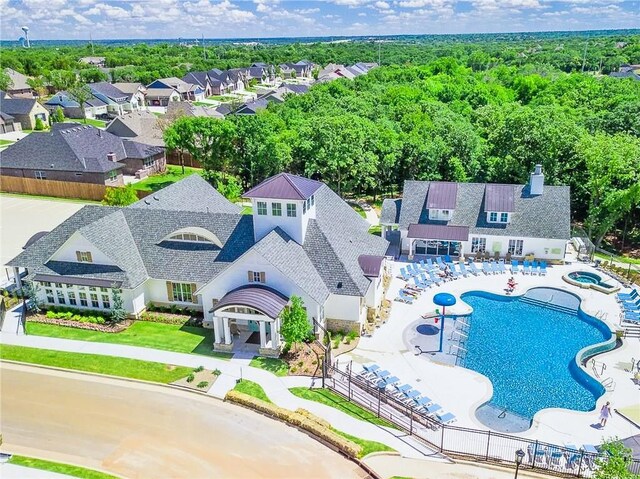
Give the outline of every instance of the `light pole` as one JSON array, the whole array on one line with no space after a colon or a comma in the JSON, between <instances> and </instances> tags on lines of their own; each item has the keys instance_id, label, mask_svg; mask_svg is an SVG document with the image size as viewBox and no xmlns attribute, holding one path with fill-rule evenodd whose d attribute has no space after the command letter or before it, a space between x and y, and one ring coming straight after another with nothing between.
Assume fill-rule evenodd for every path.
<instances>
[{"instance_id":1,"label":"light pole","mask_svg":"<svg viewBox=\"0 0 640 479\"><path fill-rule=\"evenodd\" d=\"M514 479L517 479L518 475L519 468L522 463L525 453L522 449L518 449L515 453L516 459L515 457L516 464L516 468L515 472Z\"/></svg>"}]
</instances>

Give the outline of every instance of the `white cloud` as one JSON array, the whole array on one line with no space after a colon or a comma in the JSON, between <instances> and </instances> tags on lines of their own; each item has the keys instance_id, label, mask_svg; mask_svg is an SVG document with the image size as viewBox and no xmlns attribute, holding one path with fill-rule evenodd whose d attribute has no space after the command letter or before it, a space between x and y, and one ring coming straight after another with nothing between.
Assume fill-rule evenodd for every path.
<instances>
[{"instance_id":1,"label":"white cloud","mask_svg":"<svg viewBox=\"0 0 640 479\"><path fill-rule=\"evenodd\" d=\"M539 0L472 0L472 4L477 8L481 10L501 10L511 8L543 8Z\"/></svg>"},{"instance_id":2,"label":"white cloud","mask_svg":"<svg viewBox=\"0 0 640 479\"><path fill-rule=\"evenodd\" d=\"M125 19L130 17L130 12L120 7L103 3L96 4L90 9L83 12L86 15L97 16L104 15L110 18L117 19Z\"/></svg>"},{"instance_id":3,"label":"white cloud","mask_svg":"<svg viewBox=\"0 0 640 479\"><path fill-rule=\"evenodd\" d=\"M356 7L364 5L371 2L371 0L329 0L333 3L340 5L352 7Z\"/></svg>"},{"instance_id":4,"label":"white cloud","mask_svg":"<svg viewBox=\"0 0 640 479\"><path fill-rule=\"evenodd\" d=\"M374 3L374 7L381 10L386 10L391 8L389 4L390 3L388 3L384 1L377 1Z\"/></svg>"},{"instance_id":5,"label":"white cloud","mask_svg":"<svg viewBox=\"0 0 640 479\"><path fill-rule=\"evenodd\" d=\"M307 9L298 9L294 10L295 12L300 14L303 15L319 13L320 12L320 8L309 8Z\"/></svg>"}]
</instances>

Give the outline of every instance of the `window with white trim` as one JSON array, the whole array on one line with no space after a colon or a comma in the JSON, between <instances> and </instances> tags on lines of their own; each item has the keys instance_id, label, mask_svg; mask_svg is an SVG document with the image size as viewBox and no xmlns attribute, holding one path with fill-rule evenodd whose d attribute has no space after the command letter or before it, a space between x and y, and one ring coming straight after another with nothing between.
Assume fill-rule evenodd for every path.
<instances>
[{"instance_id":1,"label":"window with white trim","mask_svg":"<svg viewBox=\"0 0 640 479\"><path fill-rule=\"evenodd\" d=\"M92 262L92 257L91 252L87 251L78 251L76 252L77 260L80 262Z\"/></svg>"},{"instance_id":2,"label":"window with white trim","mask_svg":"<svg viewBox=\"0 0 640 479\"><path fill-rule=\"evenodd\" d=\"M472 237L471 244L471 253L485 252L486 250L486 238L478 237Z\"/></svg>"},{"instance_id":3,"label":"window with white trim","mask_svg":"<svg viewBox=\"0 0 640 479\"><path fill-rule=\"evenodd\" d=\"M212 241L204 236L193 233L179 233L170 237L171 240L183 241L200 242L205 242L212 243Z\"/></svg>"},{"instance_id":4,"label":"window with white trim","mask_svg":"<svg viewBox=\"0 0 640 479\"><path fill-rule=\"evenodd\" d=\"M63 288L63 284L61 283L55 283L55 287L58 288Z\"/></svg>"},{"instance_id":5,"label":"window with white trim","mask_svg":"<svg viewBox=\"0 0 640 479\"><path fill-rule=\"evenodd\" d=\"M296 208L296 204L292 203L287 203L287 217L296 217L297 215Z\"/></svg>"},{"instance_id":6,"label":"window with white trim","mask_svg":"<svg viewBox=\"0 0 640 479\"><path fill-rule=\"evenodd\" d=\"M272 215L275 216L282 216L282 207L281 203L272 203Z\"/></svg>"},{"instance_id":7,"label":"window with white trim","mask_svg":"<svg viewBox=\"0 0 640 479\"><path fill-rule=\"evenodd\" d=\"M77 305L77 303L75 293L74 291L68 291L67 295L68 295L69 304L72 305Z\"/></svg>"},{"instance_id":8,"label":"window with white trim","mask_svg":"<svg viewBox=\"0 0 640 479\"><path fill-rule=\"evenodd\" d=\"M90 293L91 304L93 308L99 308L100 306L97 293Z\"/></svg>"},{"instance_id":9,"label":"window with white trim","mask_svg":"<svg viewBox=\"0 0 640 479\"><path fill-rule=\"evenodd\" d=\"M45 289L46 299L47 299L47 303L53 304L55 302L54 297L53 290L51 289Z\"/></svg>"},{"instance_id":10,"label":"window with white trim","mask_svg":"<svg viewBox=\"0 0 640 479\"><path fill-rule=\"evenodd\" d=\"M307 209L307 204L305 201L303 204L303 214L306 214L308 207Z\"/></svg>"},{"instance_id":11,"label":"window with white trim","mask_svg":"<svg viewBox=\"0 0 640 479\"><path fill-rule=\"evenodd\" d=\"M101 295L102 303L102 307L105 309L110 309L110 298L108 294L103 294Z\"/></svg>"},{"instance_id":12,"label":"window with white trim","mask_svg":"<svg viewBox=\"0 0 640 479\"><path fill-rule=\"evenodd\" d=\"M42 171L35 171L34 174L35 179L39 179L43 180L46 179L46 172Z\"/></svg>"},{"instance_id":13,"label":"window with white trim","mask_svg":"<svg viewBox=\"0 0 640 479\"><path fill-rule=\"evenodd\" d=\"M508 245L508 252L515 256L522 256L523 252L523 240L515 239L510 239Z\"/></svg>"},{"instance_id":14,"label":"window with white trim","mask_svg":"<svg viewBox=\"0 0 640 479\"><path fill-rule=\"evenodd\" d=\"M58 304L66 304L66 299L63 291L59 290L55 293L57 293L57 300Z\"/></svg>"},{"instance_id":15,"label":"window with white trim","mask_svg":"<svg viewBox=\"0 0 640 479\"><path fill-rule=\"evenodd\" d=\"M489 222L497 222L497 212L490 212L489 217Z\"/></svg>"},{"instance_id":16,"label":"window with white trim","mask_svg":"<svg viewBox=\"0 0 640 479\"><path fill-rule=\"evenodd\" d=\"M250 282L265 283L266 281L266 277L265 272L252 271L248 271L248 281Z\"/></svg>"},{"instance_id":17,"label":"window with white trim","mask_svg":"<svg viewBox=\"0 0 640 479\"><path fill-rule=\"evenodd\" d=\"M266 216L267 214L267 203L262 201L258 201L257 204L257 214L262 216Z\"/></svg>"},{"instance_id":18,"label":"window with white trim","mask_svg":"<svg viewBox=\"0 0 640 479\"><path fill-rule=\"evenodd\" d=\"M503 223L507 223L509 218L509 214L505 212L502 212L500 216L500 222Z\"/></svg>"},{"instance_id":19,"label":"window with white trim","mask_svg":"<svg viewBox=\"0 0 640 479\"><path fill-rule=\"evenodd\" d=\"M80 292L79 295L80 305L86 307L88 306L87 295L86 293L82 292Z\"/></svg>"},{"instance_id":20,"label":"window with white trim","mask_svg":"<svg viewBox=\"0 0 640 479\"><path fill-rule=\"evenodd\" d=\"M313 206L314 204L314 200L315 196L313 194L310 199L311 201L310 200L310 205Z\"/></svg>"},{"instance_id":21,"label":"window with white trim","mask_svg":"<svg viewBox=\"0 0 640 479\"><path fill-rule=\"evenodd\" d=\"M117 170L113 170L107 173L107 177L108 181L114 181L117 179L118 175L118 174Z\"/></svg>"},{"instance_id":22,"label":"window with white trim","mask_svg":"<svg viewBox=\"0 0 640 479\"><path fill-rule=\"evenodd\" d=\"M144 159L144 168L149 168L153 166L155 164L156 160L153 156L152 157L148 157Z\"/></svg>"},{"instance_id":23,"label":"window with white trim","mask_svg":"<svg viewBox=\"0 0 640 479\"><path fill-rule=\"evenodd\" d=\"M192 291L190 283L171 283L173 295L173 301L182 302L192 302Z\"/></svg>"},{"instance_id":24,"label":"window with white trim","mask_svg":"<svg viewBox=\"0 0 640 479\"><path fill-rule=\"evenodd\" d=\"M40 283L45 287L51 287L53 283L45 281Z\"/></svg>"}]
</instances>

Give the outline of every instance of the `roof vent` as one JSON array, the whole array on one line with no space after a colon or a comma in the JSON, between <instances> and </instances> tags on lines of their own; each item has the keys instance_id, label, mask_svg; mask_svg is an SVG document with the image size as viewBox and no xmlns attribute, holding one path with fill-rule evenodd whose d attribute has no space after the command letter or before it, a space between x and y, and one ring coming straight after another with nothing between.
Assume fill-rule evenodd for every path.
<instances>
[{"instance_id":1,"label":"roof vent","mask_svg":"<svg viewBox=\"0 0 640 479\"><path fill-rule=\"evenodd\" d=\"M342 288L343 284L341 281L337 283L337 288L340 289Z\"/></svg>"},{"instance_id":2,"label":"roof vent","mask_svg":"<svg viewBox=\"0 0 640 479\"><path fill-rule=\"evenodd\" d=\"M154 200L159 201L159 198L158 197L154 195L153 198Z\"/></svg>"},{"instance_id":3,"label":"roof vent","mask_svg":"<svg viewBox=\"0 0 640 479\"><path fill-rule=\"evenodd\" d=\"M107 160L110 161L115 162L117 161L116 156L116 154L112 152L111 152L107 154Z\"/></svg>"},{"instance_id":4,"label":"roof vent","mask_svg":"<svg viewBox=\"0 0 640 479\"><path fill-rule=\"evenodd\" d=\"M150 205L151 204L150 201L149 202L146 198L144 201L145 204Z\"/></svg>"}]
</instances>

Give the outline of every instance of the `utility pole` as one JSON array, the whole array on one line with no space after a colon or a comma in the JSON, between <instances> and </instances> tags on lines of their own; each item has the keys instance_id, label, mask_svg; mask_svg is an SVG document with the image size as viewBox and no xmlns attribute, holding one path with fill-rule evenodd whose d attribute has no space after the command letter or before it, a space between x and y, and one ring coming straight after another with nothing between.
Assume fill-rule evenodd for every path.
<instances>
[{"instance_id":1,"label":"utility pole","mask_svg":"<svg viewBox=\"0 0 640 479\"><path fill-rule=\"evenodd\" d=\"M204 39L204 35L202 32L202 39L203 55L203 59L207 60L206 59L206 49Z\"/></svg>"},{"instance_id":2,"label":"utility pole","mask_svg":"<svg viewBox=\"0 0 640 479\"><path fill-rule=\"evenodd\" d=\"M378 46L378 66L381 66L381 44L379 41Z\"/></svg>"},{"instance_id":3,"label":"utility pole","mask_svg":"<svg viewBox=\"0 0 640 479\"><path fill-rule=\"evenodd\" d=\"M586 57L588 42L586 42L585 45L584 53L583 54L583 59L582 68L581 70L583 74L584 72L584 70L586 61Z\"/></svg>"}]
</instances>

